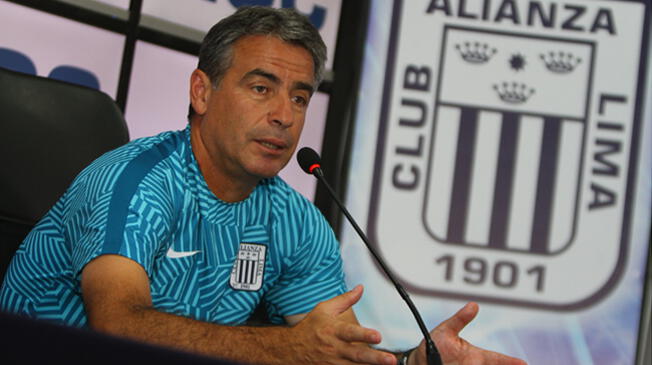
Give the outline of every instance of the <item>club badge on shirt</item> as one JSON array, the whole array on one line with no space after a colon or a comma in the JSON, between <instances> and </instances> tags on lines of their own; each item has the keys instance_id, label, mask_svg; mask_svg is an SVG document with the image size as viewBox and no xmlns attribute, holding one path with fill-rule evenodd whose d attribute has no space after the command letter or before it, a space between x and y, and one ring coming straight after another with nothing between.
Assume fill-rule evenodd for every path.
<instances>
[{"instance_id":1,"label":"club badge on shirt","mask_svg":"<svg viewBox=\"0 0 652 365\"><path fill-rule=\"evenodd\" d=\"M240 243L239 250L231 272L230 281L230 285L234 290L257 291L262 287L264 272L266 253L266 246L261 244L251 243Z\"/></svg>"}]
</instances>

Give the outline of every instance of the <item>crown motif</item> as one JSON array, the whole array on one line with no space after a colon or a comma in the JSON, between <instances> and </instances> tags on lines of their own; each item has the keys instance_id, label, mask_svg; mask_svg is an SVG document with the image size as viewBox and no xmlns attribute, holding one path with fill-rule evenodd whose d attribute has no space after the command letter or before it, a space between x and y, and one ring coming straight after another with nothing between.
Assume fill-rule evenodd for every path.
<instances>
[{"instance_id":1,"label":"crown motif","mask_svg":"<svg viewBox=\"0 0 652 365\"><path fill-rule=\"evenodd\" d=\"M535 90L522 83L514 82L510 83L506 82L501 83L503 84L494 84L493 88L494 88L500 99L507 103L512 104L520 104L525 102L534 94Z\"/></svg>"},{"instance_id":2,"label":"crown motif","mask_svg":"<svg viewBox=\"0 0 652 365\"><path fill-rule=\"evenodd\" d=\"M547 69L555 73L564 74L572 72L579 63L581 63L581 58L575 56L571 53L562 51L556 52L551 51L547 54L540 54L540 58L544 63Z\"/></svg>"},{"instance_id":3,"label":"crown motif","mask_svg":"<svg viewBox=\"0 0 652 365\"><path fill-rule=\"evenodd\" d=\"M456 44L455 47L461 55L462 59L469 63L480 64L488 62L493 55L497 52L495 48L489 48L489 45L485 43L473 42L465 42L462 44Z\"/></svg>"}]
</instances>

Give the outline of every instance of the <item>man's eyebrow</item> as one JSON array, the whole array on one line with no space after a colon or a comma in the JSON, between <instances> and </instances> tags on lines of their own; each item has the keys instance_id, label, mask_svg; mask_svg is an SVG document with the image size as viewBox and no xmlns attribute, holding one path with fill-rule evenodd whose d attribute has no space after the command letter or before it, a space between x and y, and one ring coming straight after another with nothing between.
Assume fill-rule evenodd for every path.
<instances>
[{"instance_id":1,"label":"man's eyebrow","mask_svg":"<svg viewBox=\"0 0 652 365\"><path fill-rule=\"evenodd\" d=\"M253 76L260 76L265 78L272 82L277 84L280 83L280 78L274 74L270 72L262 70L263 69L256 68L246 73L242 79L244 80L249 78Z\"/></svg>"},{"instance_id":2,"label":"man's eyebrow","mask_svg":"<svg viewBox=\"0 0 652 365\"><path fill-rule=\"evenodd\" d=\"M264 70L259 68L257 68L248 72L243 76L242 80L245 80L253 76L259 76L267 79L272 82L280 85L281 81L279 77L273 73ZM292 85L294 89L304 90L308 91L311 95L314 93L315 89L313 85L307 82L297 81Z\"/></svg>"},{"instance_id":3,"label":"man's eyebrow","mask_svg":"<svg viewBox=\"0 0 652 365\"><path fill-rule=\"evenodd\" d=\"M308 91L311 96L314 92L314 87L312 84L305 82L298 81L293 84L293 88L296 89L300 90L304 90Z\"/></svg>"}]
</instances>

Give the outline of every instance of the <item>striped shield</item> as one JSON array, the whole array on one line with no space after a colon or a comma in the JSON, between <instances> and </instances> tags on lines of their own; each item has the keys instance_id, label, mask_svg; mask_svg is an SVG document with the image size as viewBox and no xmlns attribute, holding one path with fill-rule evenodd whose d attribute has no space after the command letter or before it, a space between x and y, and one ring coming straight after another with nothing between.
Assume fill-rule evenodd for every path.
<instances>
[{"instance_id":1,"label":"striped shield","mask_svg":"<svg viewBox=\"0 0 652 365\"><path fill-rule=\"evenodd\" d=\"M230 275L230 286L236 290L255 291L259 290L262 286L263 280L266 251L267 247L265 245L252 243L240 243L239 250Z\"/></svg>"},{"instance_id":2,"label":"striped shield","mask_svg":"<svg viewBox=\"0 0 652 365\"><path fill-rule=\"evenodd\" d=\"M424 223L429 234L439 242L548 255L558 253L571 245L575 228L582 168L582 157L590 94L593 45L587 42L563 40L503 32L479 31L462 27L450 26L445 28L436 105L435 121L424 203Z\"/></svg>"},{"instance_id":3,"label":"striped shield","mask_svg":"<svg viewBox=\"0 0 652 365\"><path fill-rule=\"evenodd\" d=\"M235 275L235 280L237 283L246 284L250 285L255 283L255 274L257 270L257 260L251 259L240 259L236 262Z\"/></svg>"}]
</instances>

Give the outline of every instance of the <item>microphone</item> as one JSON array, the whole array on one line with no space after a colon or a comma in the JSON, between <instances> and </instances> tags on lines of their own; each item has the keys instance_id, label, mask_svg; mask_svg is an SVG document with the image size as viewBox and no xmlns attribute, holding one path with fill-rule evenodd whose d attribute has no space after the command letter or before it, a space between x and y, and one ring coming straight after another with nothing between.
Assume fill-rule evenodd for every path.
<instances>
[{"instance_id":1,"label":"microphone","mask_svg":"<svg viewBox=\"0 0 652 365\"><path fill-rule=\"evenodd\" d=\"M395 278L380 256L375 251L370 245L369 240L332 189L325 179L321 167L321 160L318 154L312 149L308 147L302 147L297 154L297 159L300 166L306 173L314 175L326 188L329 194L339 207L360 237L370 252L397 290L402 299L405 301L414 317L423 335L426 343L426 352L428 365L442 365L443 363L436 347L430 336L421 316L404 288Z\"/></svg>"}]
</instances>

